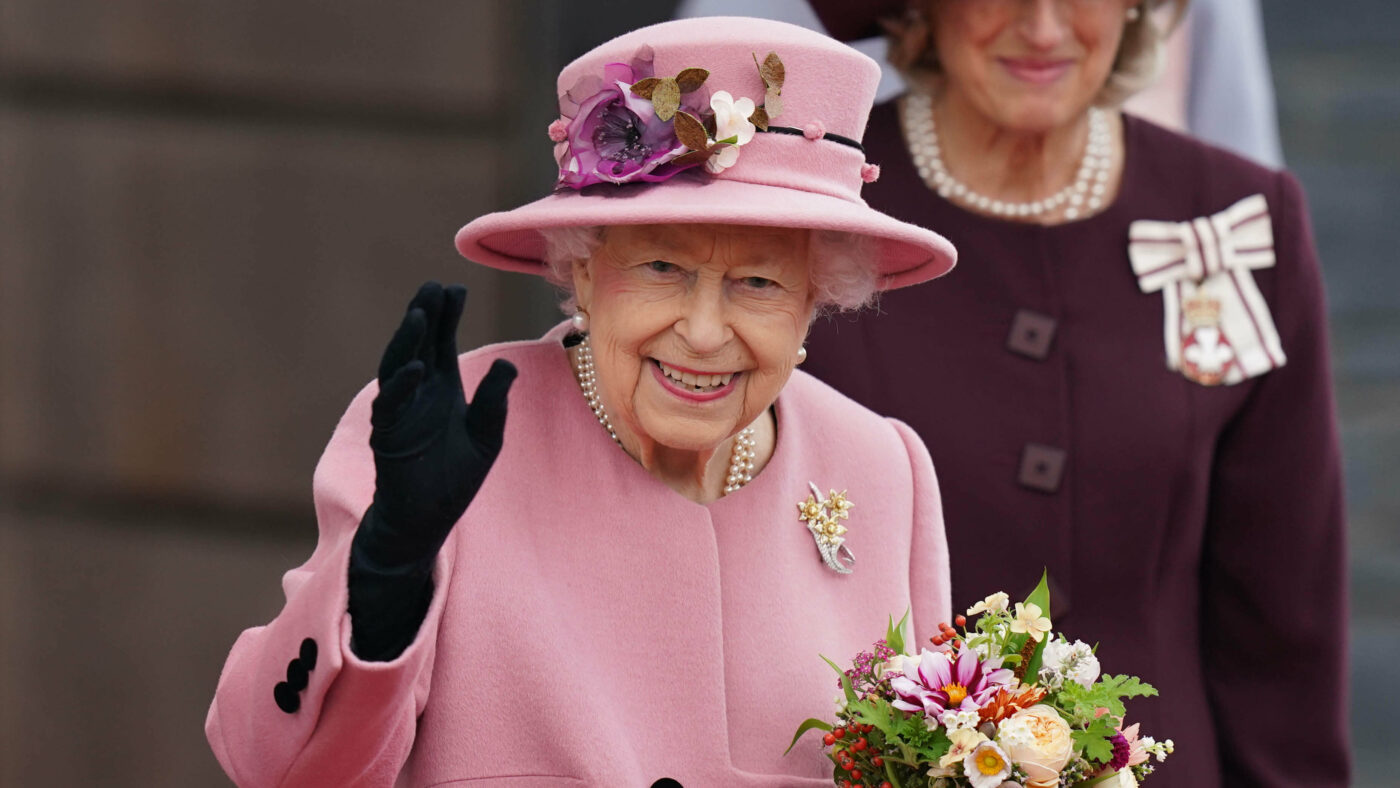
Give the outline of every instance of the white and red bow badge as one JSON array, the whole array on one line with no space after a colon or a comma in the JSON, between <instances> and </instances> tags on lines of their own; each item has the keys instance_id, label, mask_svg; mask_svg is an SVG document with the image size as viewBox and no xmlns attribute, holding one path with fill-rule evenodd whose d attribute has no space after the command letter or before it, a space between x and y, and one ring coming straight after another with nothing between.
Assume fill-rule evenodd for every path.
<instances>
[{"instance_id":1,"label":"white and red bow badge","mask_svg":"<svg viewBox=\"0 0 1400 788\"><path fill-rule=\"evenodd\" d=\"M1168 367L1203 385L1231 385L1283 366L1286 360L1271 313L1250 271L1275 265L1271 219L1264 195L1255 194L1216 214L1184 222L1134 221L1129 230L1129 257L1142 293L1161 291L1164 299L1164 334Z\"/></svg>"}]
</instances>

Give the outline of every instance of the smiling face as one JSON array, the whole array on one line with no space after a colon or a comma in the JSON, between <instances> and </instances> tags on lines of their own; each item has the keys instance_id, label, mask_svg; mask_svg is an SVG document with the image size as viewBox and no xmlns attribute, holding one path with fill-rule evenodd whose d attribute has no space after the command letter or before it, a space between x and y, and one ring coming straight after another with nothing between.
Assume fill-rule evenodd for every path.
<instances>
[{"instance_id":1,"label":"smiling face","mask_svg":"<svg viewBox=\"0 0 1400 788\"><path fill-rule=\"evenodd\" d=\"M946 88L995 125L1014 132L1046 132L1080 118L1102 90L1112 70L1122 37L1128 9L1139 5L1141 0L925 0L925 13L930 22L935 50L946 80Z\"/></svg>"},{"instance_id":2,"label":"smiling face","mask_svg":"<svg viewBox=\"0 0 1400 788\"><path fill-rule=\"evenodd\" d=\"M627 433L649 454L647 443L682 451L707 452L751 423L775 401L797 361L813 310L807 230L683 224L650 226L616 226L606 229L603 242L590 259L574 264L573 275L578 302L590 319L590 338L602 401L620 435Z\"/></svg>"}]
</instances>

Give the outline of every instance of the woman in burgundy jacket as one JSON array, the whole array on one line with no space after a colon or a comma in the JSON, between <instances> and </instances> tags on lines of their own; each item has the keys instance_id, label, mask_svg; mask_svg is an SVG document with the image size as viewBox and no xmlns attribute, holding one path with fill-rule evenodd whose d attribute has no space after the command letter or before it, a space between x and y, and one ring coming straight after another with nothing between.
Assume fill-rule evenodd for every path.
<instances>
[{"instance_id":1,"label":"woman in burgundy jacket","mask_svg":"<svg viewBox=\"0 0 1400 788\"><path fill-rule=\"evenodd\" d=\"M864 143L883 173L863 194L872 206L905 221L939 229L961 250L959 269L937 285L884 293L878 313L818 322L806 368L865 405L910 424L924 440L941 475L956 610L995 590L1025 591L1049 568L1056 626L1099 647L1105 665L1155 684L1162 696L1133 705L1134 720L1177 745L1152 782L1155 786L1347 785L1345 560L1342 486L1329 369L1323 291L1304 200L1297 180L1114 110L1156 67L1161 16L1136 0L897 0L869 3L813 2L831 32L847 40L870 34L883 13L893 60L910 77L911 93L874 109Z\"/></svg>"}]
</instances>

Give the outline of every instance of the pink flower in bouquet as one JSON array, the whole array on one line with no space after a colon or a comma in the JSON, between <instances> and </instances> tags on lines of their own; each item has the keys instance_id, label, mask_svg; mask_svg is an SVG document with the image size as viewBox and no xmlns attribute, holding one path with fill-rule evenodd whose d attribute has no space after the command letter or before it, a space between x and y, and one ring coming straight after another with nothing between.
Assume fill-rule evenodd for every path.
<instances>
[{"instance_id":1,"label":"pink flower in bouquet","mask_svg":"<svg viewBox=\"0 0 1400 788\"><path fill-rule=\"evenodd\" d=\"M1139 723L1124 728L1120 728L1119 732L1123 737L1129 748L1129 755L1124 766L1131 767L1147 762L1149 757L1144 744L1139 737Z\"/></svg>"},{"instance_id":2,"label":"pink flower in bouquet","mask_svg":"<svg viewBox=\"0 0 1400 788\"><path fill-rule=\"evenodd\" d=\"M976 710L991 699L999 689L1008 685L1013 677L1013 671L1000 668L1001 658L984 661L964 644L959 649L956 660L943 653L924 650L915 669L910 671L906 665L905 674L891 678L891 688L897 696L891 705L904 711L923 712L929 720L936 721L949 709Z\"/></svg>"},{"instance_id":3,"label":"pink flower in bouquet","mask_svg":"<svg viewBox=\"0 0 1400 788\"><path fill-rule=\"evenodd\" d=\"M1071 727L1053 707L1042 703L1018 712L1001 724L1000 737L1011 759L1024 770L1029 780L1052 783L1058 780L1058 775L1073 755L1073 740Z\"/></svg>"}]
</instances>

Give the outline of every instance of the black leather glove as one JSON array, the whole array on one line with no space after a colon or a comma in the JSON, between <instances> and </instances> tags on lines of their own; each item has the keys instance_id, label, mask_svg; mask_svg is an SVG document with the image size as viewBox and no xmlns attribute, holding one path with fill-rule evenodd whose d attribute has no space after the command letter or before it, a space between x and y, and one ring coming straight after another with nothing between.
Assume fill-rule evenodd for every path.
<instances>
[{"instance_id":1,"label":"black leather glove","mask_svg":"<svg viewBox=\"0 0 1400 788\"><path fill-rule=\"evenodd\" d=\"M512 363L497 359L481 381L470 405L465 399L459 372L455 335L466 296L466 288L429 282L420 287L382 358L378 375L380 390L372 405L370 442L376 469L376 491L352 544L349 583L354 651L364 659L392 659L406 647L416 632L431 597L430 569L445 539L483 483L501 447L507 409L507 393L517 373Z\"/></svg>"}]
</instances>

